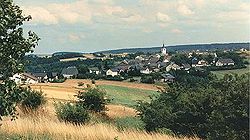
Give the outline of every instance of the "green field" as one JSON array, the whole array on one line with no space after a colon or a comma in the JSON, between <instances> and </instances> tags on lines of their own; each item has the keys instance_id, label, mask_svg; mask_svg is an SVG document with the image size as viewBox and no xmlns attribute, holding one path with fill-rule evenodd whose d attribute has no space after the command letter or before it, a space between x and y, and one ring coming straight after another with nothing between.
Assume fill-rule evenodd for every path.
<instances>
[{"instance_id":1,"label":"green field","mask_svg":"<svg viewBox=\"0 0 250 140\"><path fill-rule=\"evenodd\" d=\"M226 74L236 74L240 75L244 74L248 72L250 72L250 65L248 65L247 68L240 69L230 70L226 70L216 71L212 71L213 74L217 75L218 78L224 78L222 77Z\"/></svg>"},{"instance_id":2,"label":"green field","mask_svg":"<svg viewBox=\"0 0 250 140\"><path fill-rule=\"evenodd\" d=\"M150 90L145 90L133 88L121 87L122 86L104 85L100 85L99 87L105 90L106 90L108 98L111 99L111 103L114 104L119 104L128 106L132 106L136 105L137 100L150 101L150 96L154 95L158 95L160 94L156 91Z\"/></svg>"}]
</instances>

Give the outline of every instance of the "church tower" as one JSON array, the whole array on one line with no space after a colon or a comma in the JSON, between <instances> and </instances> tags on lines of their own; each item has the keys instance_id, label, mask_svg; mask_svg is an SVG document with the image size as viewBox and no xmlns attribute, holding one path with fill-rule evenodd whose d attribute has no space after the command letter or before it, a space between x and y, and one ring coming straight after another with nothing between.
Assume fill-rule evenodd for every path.
<instances>
[{"instance_id":1,"label":"church tower","mask_svg":"<svg viewBox=\"0 0 250 140\"><path fill-rule=\"evenodd\" d=\"M167 49L164 43L163 44L163 45L161 49L162 56L163 55L167 55Z\"/></svg>"}]
</instances>

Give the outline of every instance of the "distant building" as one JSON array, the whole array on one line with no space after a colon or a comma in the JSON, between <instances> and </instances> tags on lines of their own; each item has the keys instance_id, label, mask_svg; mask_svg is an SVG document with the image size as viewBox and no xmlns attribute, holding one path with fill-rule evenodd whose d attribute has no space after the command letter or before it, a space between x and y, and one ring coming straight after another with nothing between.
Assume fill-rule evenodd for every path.
<instances>
[{"instance_id":1,"label":"distant building","mask_svg":"<svg viewBox=\"0 0 250 140\"><path fill-rule=\"evenodd\" d=\"M235 62L231 59L220 59L216 62L216 66L229 66L232 65L230 66L235 65Z\"/></svg>"},{"instance_id":2,"label":"distant building","mask_svg":"<svg viewBox=\"0 0 250 140\"><path fill-rule=\"evenodd\" d=\"M62 73L63 77L67 78L71 78L78 75L78 69L74 66L72 67L65 68L63 69L61 75Z\"/></svg>"},{"instance_id":3,"label":"distant building","mask_svg":"<svg viewBox=\"0 0 250 140\"><path fill-rule=\"evenodd\" d=\"M32 75L27 73L25 73L17 74L19 73L15 74L11 77L9 78L12 80L17 84L34 84L38 83L38 78L36 78L36 77Z\"/></svg>"},{"instance_id":4,"label":"distant building","mask_svg":"<svg viewBox=\"0 0 250 140\"><path fill-rule=\"evenodd\" d=\"M161 75L162 77L161 82L174 82L175 78L175 77L168 73L167 74L163 74Z\"/></svg>"},{"instance_id":5,"label":"distant building","mask_svg":"<svg viewBox=\"0 0 250 140\"><path fill-rule=\"evenodd\" d=\"M100 74L100 72L99 68L95 67L91 67L93 68L89 68L89 73L96 74L96 75Z\"/></svg>"},{"instance_id":6,"label":"distant building","mask_svg":"<svg viewBox=\"0 0 250 140\"><path fill-rule=\"evenodd\" d=\"M49 78L47 74L48 73L42 72L44 73L33 73L33 75L37 78L39 83L44 82L48 82Z\"/></svg>"},{"instance_id":7,"label":"distant building","mask_svg":"<svg viewBox=\"0 0 250 140\"><path fill-rule=\"evenodd\" d=\"M174 63L169 64L166 68L166 70L167 72L171 70L180 70L182 68L180 66Z\"/></svg>"},{"instance_id":8,"label":"distant building","mask_svg":"<svg viewBox=\"0 0 250 140\"><path fill-rule=\"evenodd\" d=\"M192 67L201 67L209 65L208 64L208 62L204 60L198 60L200 61L196 61L196 63L194 63L193 62Z\"/></svg>"},{"instance_id":9,"label":"distant building","mask_svg":"<svg viewBox=\"0 0 250 140\"><path fill-rule=\"evenodd\" d=\"M152 73L152 70L151 70L147 67L140 69L140 73L144 74L148 74Z\"/></svg>"},{"instance_id":10,"label":"distant building","mask_svg":"<svg viewBox=\"0 0 250 140\"><path fill-rule=\"evenodd\" d=\"M186 64L183 64L181 65L181 69L183 69L187 71L191 69L191 68L190 64L184 63Z\"/></svg>"},{"instance_id":11,"label":"distant building","mask_svg":"<svg viewBox=\"0 0 250 140\"><path fill-rule=\"evenodd\" d=\"M119 75L119 69L113 68L114 69L110 69L106 71L106 76L112 76L113 77Z\"/></svg>"},{"instance_id":12,"label":"distant building","mask_svg":"<svg viewBox=\"0 0 250 140\"><path fill-rule=\"evenodd\" d=\"M161 53L163 56L168 55L167 50L167 49L164 43L163 44L163 45L161 49Z\"/></svg>"}]
</instances>

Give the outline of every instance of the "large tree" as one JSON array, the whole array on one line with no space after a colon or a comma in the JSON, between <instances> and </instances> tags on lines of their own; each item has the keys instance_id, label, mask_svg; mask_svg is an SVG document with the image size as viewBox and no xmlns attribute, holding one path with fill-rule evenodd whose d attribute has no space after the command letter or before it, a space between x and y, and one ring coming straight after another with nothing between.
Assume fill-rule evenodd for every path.
<instances>
[{"instance_id":1,"label":"large tree","mask_svg":"<svg viewBox=\"0 0 250 140\"><path fill-rule=\"evenodd\" d=\"M0 0L0 72L3 80L0 85L0 120L4 116L10 115L15 116L15 109L16 105L20 100L22 96L22 91L14 82L9 79L13 74L22 72L23 68L23 58L26 53L32 52L33 48L37 45L39 38L35 33L29 31L27 37L24 37L24 34L22 26L25 21L31 20L31 16L24 16L20 7L14 4L12 0Z\"/></svg>"}]
</instances>

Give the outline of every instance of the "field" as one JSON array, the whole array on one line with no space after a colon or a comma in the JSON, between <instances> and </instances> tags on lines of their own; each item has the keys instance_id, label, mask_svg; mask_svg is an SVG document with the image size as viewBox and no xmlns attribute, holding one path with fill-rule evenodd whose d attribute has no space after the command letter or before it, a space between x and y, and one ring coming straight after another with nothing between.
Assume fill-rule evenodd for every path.
<instances>
[{"instance_id":1,"label":"field","mask_svg":"<svg viewBox=\"0 0 250 140\"><path fill-rule=\"evenodd\" d=\"M68 80L63 83L48 83L33 85L30 87L36 90L42 90L46 95L48 101L44 107L36 112L28 113L24 113L18 109L19 117L16 121L10 121L9 117L4 119L0 128L0 139L44 139L48 140L53 139L79 139L102 140L112 140L116 139L121 140L151 140L155 139L164 140L193 140L198 138L177 137L159 133L148 133L143 130L143 122L137 118L135 109L128 107L135 105L137 100L149 101L149 96L158 94L158 88L152 85L134 83L103 81L96 81L96 85L91 85L91 81L87 80ZM79 91L86 89L87 84L94 86L98 86L102 89L106 90L108 97L113 99L109 105L108 103L106 114L109 119L106 120L92 113L91 122L83 126L79 125L77 126L72 124L61 122L57 119L53 103L60 101L65 102L63 101L75 100L74 95ZM83 82L84 86L78 86L78 82Z\"/></svg>"},{"instance_id":2,"label":"field","mask_svg":"<svg viewBox=\"0 0 250 140\"><path fill-rule=\"evenodd\" d=\"M138 100L150 101L150 96L158 95L160 94L156 91L152 90L146 90L134 88L123 87L119 86L107 85L101 85L99 87L105 90L106 90L108 98L111 99L111 103L114 104L119 104L127 106L134 106Z\"/></svg>"},{"instance_id":3,"label":"field","mask_svg":"<svg viewBox=\"0 0 250 140\"><path fill-rule=\"evenodd\" d=\"M240 75L250 72L250 65L248 65L247 68L240 69L230 70L226 70L216 71L212 71L213 74L217 75L218 78L222 78L225 74L236 74Z\"/></svg>"},{"instance_id":4,"label":"field","mask_svg":"<svg viewBox=\"0 0 250 140\"><path fill-rule=\"evenodd\" d=\"M123 140L151 140L155 139L160 140L190 140L195 138L183 138L171 136L163 134L156 133L150 134L144 131L130 130L120 131L115 127L111 125L102 123L92 124L88 124L83 126L79 125L77 126L72 124L60 122L57 120L50 120L52 119L45 116L41 115L40 116L24 117L18 119L12 122L10 121L4 121L1 129L0 138L5 139L43 139L50 140L54 139L59 140L75 139L78 140L82 139L91 140L116 140L114 139Z\"/></svg>"}]
</instances>

